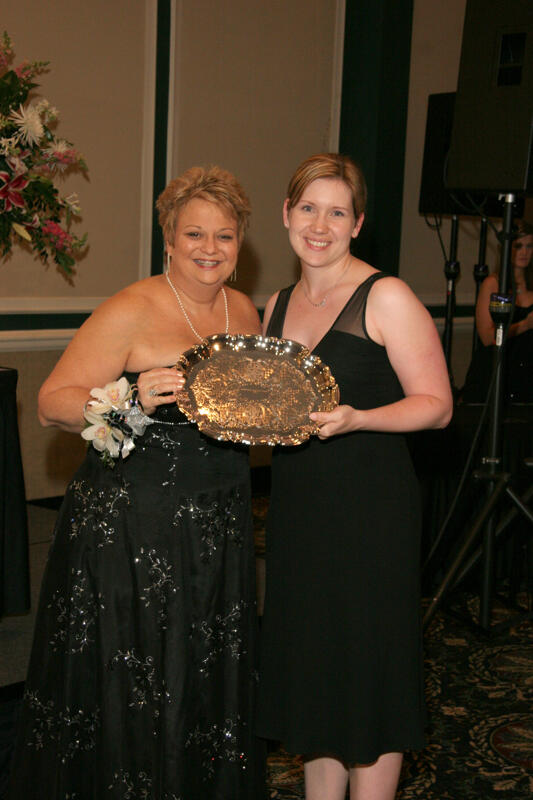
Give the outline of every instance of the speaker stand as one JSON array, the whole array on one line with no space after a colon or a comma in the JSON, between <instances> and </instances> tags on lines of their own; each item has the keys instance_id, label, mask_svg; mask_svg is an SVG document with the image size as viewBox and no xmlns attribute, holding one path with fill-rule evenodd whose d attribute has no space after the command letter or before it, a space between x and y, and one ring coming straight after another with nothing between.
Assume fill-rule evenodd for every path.
<instances>
[{"instance_id":1,"label":"speaker stand","mask_svg":"<svg viewBox=\"0 0 533 800\"><path fill-rule=\"evenodd\" d=\"M486 263L486 250L488 223L487 217L483 216L481 220L478 256L478 260L473 269L473 275L475 283L475 308L476 306L481 285L489 273L489 269ZM472 358L481 343L478 336L474 317L472 348Z\"/></svg>"},{"instance_id":2,"label":"speaker stand","mask_svg":"<svg viewBox=\"0 0 533 800\"><path fill-rule=\"evenodd\" d=\"M444 270L447 284L446 299L446 307L445 322L442 340L443 349L445 357L451 384L454 390L454 383L451 362L453 323L456 302L455 283L460 274L460 264L457 260L458 216L453 213L451 223L450 249L449 258L445 263Z\"/></svg>"},{"instance_id":3,"label":"speaker stand","mask_svg":"<svg viewBox=\"0 0 533 800\"><path fill-rule=\"evenodd\" d=\"M496 536L496 510L502 495L507 494L517 509L529 520L533 522L533 514L523 501L515 495L509 487L511 477L510 473L502 471L502 414L504 391L505 335L512 316L512 297L508 292L513 234L512 226L514 195L509 193L504 196L504 224L502 234L502 254L498 293L491 295L490 312L495 324L494 383L491 399L488 455L482 459L482 469L475 474L476 479L487 481L487 498L473 525L464 538L459 550L432 599L423 619L423 628L427 627L481 531L483 531L480 557L482 562L480 593L479 627L485 632L490 632L490 621L492 605L494 566L494 548ZM513 624L514 620L510 620L508 624Z\"/></svg>"}]
</instances>

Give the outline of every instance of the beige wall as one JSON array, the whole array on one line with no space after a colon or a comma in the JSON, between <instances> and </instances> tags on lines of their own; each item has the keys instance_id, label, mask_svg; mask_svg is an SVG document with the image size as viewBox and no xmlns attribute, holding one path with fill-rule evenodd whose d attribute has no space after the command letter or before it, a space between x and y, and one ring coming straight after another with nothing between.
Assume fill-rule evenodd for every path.
<instances>
[{"instance_id":1,"label":"beige wall","mask_svg":"<svg viewBox=\"0 0 533 800\"><path fill-rule=\"evenodd\" d=\"M249 194L252 204L252 224L239 258L238 287L251 294L257 305L262 306L273 292L293 279L295 264L281 220L281 209L289 177L302 159L315 152L337 147L338 106L336 92L340 89L342 46L342 3L332 0L271 0L259 3L248 0L214 3L210 0L179 3L176 17L174 123L172 142L172 171L176 174L193 164L218 163L236 174Z\"/></svg>"},{"instance_id":2,"label":"beige wall","mask_svg":"<svg viewBox=\"0 0 533 800\"><path fill-rule=\"evenodd\" d=\"M295 277L295 265L279 215L288 177L299 161L311 152L336 147L342 49L342 0L271 0L255 3L248 0L176 0L172 30L174 57L168 177L195 163L219 163L235 172L250 194L253 208L252 226L244 246L239 268L239 284L261 305L272 292ZM48 4L32 0L6 0L2 7L2 25L13 37L17 59L51 59L50 72L42 77L40 93L61 110L58 130L83 152L89 165L89 181L74 176L65 189L79 191L84 217L80 229L89 233L91 249L78 270L74 286L70 286L51 268L47 270L18 250L7 264L0 263L0 311L11 310L22 301L28 309L83 308L134 280L146 270L150 226L155 0L56 0ZM456 90L465 0L415 0L407 134L400 273L427 304L445 302L444 262L436 236L417 213L428 94ZM36 392L66 343L44 332L36 343L22 336L19 349L0 335L0 364L18 368L21 436L28 497L59 495L83 453L82 438L38 427L35 410ZM473 296L472 266L477 259L477 223L462 221L458 255L464 274L458 286L458 302L470 302ZM454 364L460 384L470 357L471 322L457 322L454 346ZM494 265L497 251L491 238L489 261ZM449 220L444 220L443 237L449 245Z\"/></svg>"},{"instance_id":3,"label":"beige wall","mask_svg":"<svg viewBox=\"0 0 533 800\"><path fill-rule=\"evenodd\" d=\"M4 0L1 15L1 28L10 34L15 50L14 66L25 60L50 60L49 71L38 78L38 96L47 98L60 111L57 134L72 141L85 157L89 168L88 179L76 174L66 180L60 193L78 192L84 216L76 231L89 233L89 251L81 262L73 284L69 286L52 265L47 269L18 247L7 262L0 261L0 312L92 310L96 302L138 278L143 265L142 252L147 235L142 190L146 177L144 153L151 153L145 118L150 99L145 90L146 75L151 70L148 30L156 8L154 0L55 0L49 4L30 0ZM18 392L19 425L27 496L31 499L61 494L84 453L82 437L40 427L35 413L38 388L54 366L69 337L41 331L33 343L31 334L0 334L0 365L14 367L19 371Z\"/></svg>"},{"instance_id":4,"label":"beige wall","mask_svg":"<svg viewBox=\"0 0 533 800\"><path fill-rule=\"evenodd\" d=\"M294 264L281 221L281 205L288 176L300 160L310 153L336 147L342 54L342 2L335 0L299 0L252 3L248 0L214 3L210 0L177 0L173 20L174 69L172 77L173 103L169 147L169 177L196 163L219 163L237 174L250 194L254 211L253 223L239 263L239 287L249 292L260 306L275 289L291 279ZM155 0L90 0L57 0L52 4L10 0L1 22L13 38L17 59L51 59L51 71L42 78L40 93L61 110L60 131L84 153L89 167L89 182L74 176L65 190L78 190L83 208L83 222L79 229L89 231L90 252L80 265L73 287L68 285L51 267L48 271L18 250L8 264L0 265L0 310L84 308L136 279L148 265L142 261L149 235L145 194L152 188L146 164L153 157L149 116L153 102L153 62ZM36 418L36 393L66 343L58 341L56 350L32 350L31 340L21 335L21 350L0 335L0 363L19 369L18 392L22 448L28 498L60 494L83 454L82 438L39 427ZM253 456L259 464L269 456L262 451Z\"/></svg>"},{"instance_id":5,"label":"beige wall","mask_svg":"<svg viewBox=\"0 0 533 800\"><path fill-rule=\"evenodd\" d=\"M101 298L138 278L139 266L141 191L144 102L146 4L144 0L55 0L51 3L32 0L3 0L0 27L11 35L15 51L14 66L25 59L51 61L48 72L38 77L38 96L48 99L60 112L57 134L71 141L84 155L89 168L87 180L77 173L64 182L64 194L77 191L84 216L76 231L89 233L89 250L79 265L74 284L70 285L58 274L53 263L47 270L19 247L7 263L0 261L0 310L11 309L6 298L58 298L49 300L49 307L69 307L72 301L79 305L80 298Z\"/></svg>"}]
</instances>

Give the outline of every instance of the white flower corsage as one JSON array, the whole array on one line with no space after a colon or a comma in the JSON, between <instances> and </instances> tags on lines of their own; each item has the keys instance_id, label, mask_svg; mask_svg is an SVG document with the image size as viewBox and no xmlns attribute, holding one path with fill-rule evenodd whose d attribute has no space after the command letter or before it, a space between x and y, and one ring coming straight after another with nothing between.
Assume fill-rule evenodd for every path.
<instances>
[{"instance_id":1,"label":"white flower corsage","mask_svg":"<svg viewBox=\"0 0 533 800\"><path fill-rule=\"evenodd\" d=\"M88 425L81 433L83 438L92 444L95 449L100 452L103 460L110 466L114 466L114 460L120 456L125 459L135 447L134 439L143 434L147 426L153 424L154 420L144 414L137 400L137 389L135 385L130 385L127 378L123 377L118 380L107 384L102 388L93 388L90 393L91 399L85 404L84 415Z\"/></svg>"}]
</instances>

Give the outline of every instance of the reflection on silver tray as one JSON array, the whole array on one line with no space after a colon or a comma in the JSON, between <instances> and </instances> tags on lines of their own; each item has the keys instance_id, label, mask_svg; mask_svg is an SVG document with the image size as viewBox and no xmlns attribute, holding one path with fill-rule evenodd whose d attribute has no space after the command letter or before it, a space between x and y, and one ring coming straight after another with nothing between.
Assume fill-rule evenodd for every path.
<instances>
[{"instance_id":1,"label":"reflection on silver tray","mask_svg":"<svg viewBox=\"0 0 533 800\"><path fill-rule=\"evenodd\" d=\"M178 361L177 368L184 372L186 379L183 389L177 396L177 403L181 411L206 434L217 439L252 444L272 444L295 445L301 443L318 431L318 425L308 418L311 411L329 411L339 403L339 391L329 368L301 344L289 340L255 335L214 334L184 353Z\"/></svg>"}]
</instances>

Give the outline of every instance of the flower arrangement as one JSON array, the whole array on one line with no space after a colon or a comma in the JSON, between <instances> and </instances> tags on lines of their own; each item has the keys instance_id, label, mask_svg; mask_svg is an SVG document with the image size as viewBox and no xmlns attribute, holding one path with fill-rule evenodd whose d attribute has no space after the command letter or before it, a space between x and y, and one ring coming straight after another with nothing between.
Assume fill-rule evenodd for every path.
<instances>
[{"instance_id":1,"label":"flower arrangement","mask_svg":"<svg viewBox=\"0 0 533 800\"><path fill-rule=\"evenodd\" d=\"M52 259L67 280L71 279L75 258L86 245L87 236L77 237L70 230L72 218L79 216L81 211L76 193L63 198L54 184L54 178L65 174L69 170L78 169L86 173L87 167L82 157L67 140L56 137L51 129L59 114L46 100L27 102L29 93L39 84L33 82L34 77L44 71L49 63L40 61L24 62L14 69L8 69L13 53L10 37L5 32L0 39L0 256L4 258L10 254L14 243L25 244L46 264Z\"/></svg>"},{"instance_id":2,"label":"flower arrangement","mask_svg":"<svg viewBox=\"0 0 533 800\"><path fill-rule=\"evenodd\" d=\"M103 462L114 468L115 460L120 456L125 459L135 447L134 439L143 434L148 425L153 424L154 420L144 414L136 399L136 385L131 386L126 378L122 377L117 381L106 384L103 388L93 388L90 393L91 397L84 408L84 416L88 424L81 434L83 438L92 444L95 449L100 452Z\"/></svg>"}]
</instances>

